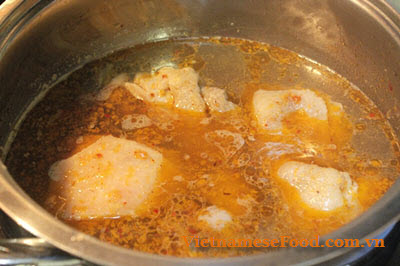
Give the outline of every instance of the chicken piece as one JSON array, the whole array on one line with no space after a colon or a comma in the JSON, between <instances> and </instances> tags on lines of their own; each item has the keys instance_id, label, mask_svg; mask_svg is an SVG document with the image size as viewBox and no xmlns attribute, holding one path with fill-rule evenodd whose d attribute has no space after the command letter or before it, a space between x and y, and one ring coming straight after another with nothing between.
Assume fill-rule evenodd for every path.
<instances>
[{"instance_id":1,"label":"chicken piece","mask_svg":"<svg viewBox=\"0 0 400 266\"><path fill-rule=\"evenodd\" d=\"M321 120L327 120L327 108L323 99L315 94L317 93L307 89L305 90L281 90L275 91L259 90L254 93L253 100L253 104L254 114L260 126L265 129L269 130L278 131L282 129L282 120L286 115L299 110L303 110L309 117Z\"/></svg>"},{"instance_id":2,"label":"chicken piece","mask_svg":"<svg viewBox=\"0 0 400 266\"><path fill-rule=\"evenodd\" d=\"M231 222L232 220L231 216L226 210L220 209L215 206L211 206L205 209L205 214L199 216L198 219L199 221L203 221L207 223L209 226L215 230L219 231L223 229L227 223Z\"/></svg>"},{"instance_id":3,"label":"chicken piece","mask_svg":"<svg viewBox=\"0 0 400 266\"><path fill-rule=\"evenodd\" d=\"M154 73L156 74L151 75L147 73L140 73L135 75L134 83L128 82L125 83L125 86L132 95L139 99L147 102L154 103L169 105L173 106L174 100L173 95L169 86L169 79L158 72Z\"/></svg>"},{"instance_id":4,"label":"chicken piece","mask_svg":"<svg viewBox=\"0 0 400 266\"><path fill-rule=\"evenodd\" d=\"M142 203L153 188L163 160L162 154L146 146L130 140L122 139L111 136L103 136L95 142L81 151L66 159L55 162L50 168L48 173L57 188L59 198L64 199L61 216L66 219L81 219L103 217L116 217L124 215L135 216L135 209Z\"/></svg>"},{"instance_id":5,"label":"chicken piece","mask_svg":"<svg viewBox=\"0 0 400 266\"><path fill-rule=\"evenodd\" d=\"M232 110L236 108L237 107L236 105L229 101L228 101L226 92L222 89L214 87L203 87L201 90L204 100L209 108L211 112L227 112Z\"/></svg>"},{"instance_id":6,"label":"chicken piece","mask_svg":"<svg viewBox=\"0 0 400 266\"><path fill-rule=\"evenodd\" d=\"M330 211L336 209L345 205L350 206L355 205L356 202L355 193L357 193L358 187L357 183L352 181L348 173L339 171L332 168L327 168L295 161L290 161L283 164L278 171L278 176L284 180L285 180L299 191L301 198L309 207L323 211Z\"/></svg>"},{"instance_id":7,"label":"chicken piece","mask_svg":"<svg viewBox=\"0 0 400 266\"><path fill-rule=\"evenodd\" d=\"M173 106L179 109L196 112L204 112L205 108L205 104L200 94L200 89L198 85L198 75L192 68L188 67L180 69L176 69L169 67L164 67L152 75L144 73L137 74L134 79L134 83L127 82L125 85L132 95L147 102L151 102L160 104L164 104L168 106Z\"/></svg>"}]
</instances>

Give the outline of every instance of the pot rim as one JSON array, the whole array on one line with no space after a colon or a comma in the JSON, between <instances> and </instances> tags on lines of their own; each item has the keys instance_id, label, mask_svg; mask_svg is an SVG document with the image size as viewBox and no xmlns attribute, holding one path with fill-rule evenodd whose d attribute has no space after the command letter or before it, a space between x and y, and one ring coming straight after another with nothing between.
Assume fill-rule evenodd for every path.
<instances>
[{"instance_id":1,"label":"pot rim","mask_svg":"<svg viewBox=\"0 0 400 266\"><path fill-rule=\"evenodd\" d=\"M27 195L12 178L3 162L0 162L0 208L4 211L21 226L33 234L45 240L59 248L74 255L96 263L114 265L159 263L165 265L203 265L207 264L230 265L264 264L267 262L272 265L279 264L315 264L348 254L357 249L361 252L361 248L347 248L329 247L314 248L310 247L304 248L287 248L263 254L239 257L221 258L182 258L146 253L115 246L99 240L76 230L63 223L51 215ZM327 235L320 238L320 244L329 239L360 239L371 238L384 232L387 227L400 219L400 180L397 180L381 199L355 220ZM378 0L351 0L363 8L389 31L400 46L400 14L386 3ZM0 30L4 24L10 25L7 29L11 32L20 19L29 12L29 8L40 2L40 0L25 1L21 0L6 0L0 7ZM6 36L0 33L0 61L6 47L3 43L7 39L12 40L13 36Z\"/></svg>"}]
</instances>

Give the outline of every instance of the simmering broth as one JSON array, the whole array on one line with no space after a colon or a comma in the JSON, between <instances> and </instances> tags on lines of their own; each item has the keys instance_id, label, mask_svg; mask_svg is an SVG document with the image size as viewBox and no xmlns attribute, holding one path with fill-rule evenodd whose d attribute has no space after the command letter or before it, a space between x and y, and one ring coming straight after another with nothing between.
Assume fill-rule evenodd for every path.
<instances>
[{"instance_id":1,"label":"simmering broth","mask_svg":"<svg viewBox=\"0 0 400 266\"><path fill-rule=\"evenodd\" d=\"M185 243L181 236L197 236L201 238L270 239L288 236L295 238L309 238L331 232L355 218L380 198L393 183L398 173L399 146L390 126L378 109L363 93L343 78L324 67L285 49L245 40L222 38L168 41L138 46L114 54L85 66L54 87L25 118L8 154L7 166L20 185L36 200L56 216L77 229L110 243L147 252L189 257L204 256L233 256L266 251L268 249L248 249L222 248L198 249ZM134 141L162 154L163 160L142 201L134 205L134 211L109 216L95 215L81 216L88 210L87 206L74 211L80 215L66 215L68 189L74 186L49 178L49 170L55 163L86 151L105 136L110 136L127 141ZM200 87L213 86L224 89L228 99L235 107L226 112L212 112L209 107L203 112L189 111L135 97L122 83L118 83L100 97L99 91L122 72L129 83L134 81L135 74L142 73L151 78L151 73L164 67L182 68L189 67L198 72ZM352 192L352 199L329 209L319 209L309 204L297 186L279 175L281 167L290 161L315 165L325 169L335 169L348 175L356 190ZM297 90L281 99L300 105L305 98L297 95L297 91L307 91L313 103L319 98L326 107L326 120L313 118L304 106L295 110L291 107L281 108L281 130L269 130L270 123L260 124L254 104L254 95L258 90L269 91ZM82 195L91 203L107 202L92 199L98 189L92 182L91 194ZM119 189L108 202L126 204ZM141 191L128 190L134 197ZM136 185L126 184L120 190ZM95 206L100 211L108 206ZM133 142L121 142L122 147ZM99 159L106 155L98 152ZM212 219L220 222L213 226ZM346 189L340 187L341 194Z\"/></svg>"}]
</instances>

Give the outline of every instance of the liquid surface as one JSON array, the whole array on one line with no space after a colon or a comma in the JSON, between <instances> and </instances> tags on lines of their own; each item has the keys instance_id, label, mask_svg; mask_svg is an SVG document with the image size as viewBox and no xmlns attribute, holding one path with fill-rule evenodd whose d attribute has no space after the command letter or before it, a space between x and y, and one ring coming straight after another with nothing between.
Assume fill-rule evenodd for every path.
<instances>
[{"instance_id":1,"label":"liquid surface","mask_svg":"<svg viewBox=\"0 0 400 266\"><path fill-rule=\"evenodd\" d=\"M264 238L273 239L284 235L296 238L309 238L331 232L353 219L377 201L393 183L398 173L398 144L390 126L379 111L367 97L338 75L292 52L279 48L243 40L218 38L205 40L181 41L169 41L135 47L87 65L53 88L49 93L26 117L11 148L6 162L12 175L31 196L59 218L77 229L110 243L147 252L187 257L206 256L234 256L269 251L265 249L243 250L232 248L197 249L186 245L181 237L194 235L204 238ZM64 207L60 192L64 187L49 179L49 169L55 162L69 158L94 144L102 136L108 135L133 141L152 148L163 155L164 160L153 189L135 211L135 215L74 219L61 215ZM223 88L228 95L227 99L238 107L225 112L188 112L136 99L124 86L118 86L95 99L94 95L120 73L127 73L126 79L132 81L136 73L154 71L167 66L176 68L191 67L198 73L200 86ZM290 161L303 162L348 173L352 182L357 183L356 206L345 205L326 212L310 207L296 188L278 175L280 167ZM318 120L300 111L289 112L282 119L282 133L276 134L259 125L254 115L253 96L257 90L310 90L326 102L327 120ZM336 102L344 105L341 112Z\"/></svg>"}]
</instances>

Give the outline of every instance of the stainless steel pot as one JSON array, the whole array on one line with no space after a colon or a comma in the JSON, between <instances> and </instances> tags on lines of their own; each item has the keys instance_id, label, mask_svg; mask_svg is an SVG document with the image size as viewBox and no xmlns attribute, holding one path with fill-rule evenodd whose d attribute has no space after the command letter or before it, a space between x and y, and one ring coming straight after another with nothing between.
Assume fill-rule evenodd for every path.
<instances>
[{"instance_id":1,"label":"stainless steel pot","mask_svg":"<svg viewBox=\"0 0 400 266\"><path fill-rule=\"evenodd\" d=\"M346 78L364 91L388 117L396 133L400 133L399 104L400 96L400 16L387 2L376 0L275 0L222 1L216 0L88 0L84 1L74 0L51 1L47 0L5 1L0 10L0 143L3 161L18 125L17 120L31 108L56 80L93 59L101 57L113 51L137 44L164 39L209 36L226 36L243 38L265 42L292 50L329 67ZM342 263L365 249L355 248L288 248L262 255L223 259L185 259L147 254L110 245L78 232L57 220L38 205L21 189L7 171L6 167L0 162L0 207L20 225L35 235L63 250L93 262L104 264L166 265L209 264L232 265L325 264ZM333 238L374 238L400 218L400 184L398 180L384 197L359 218L322 239Z\"/></svg>"}]
</instances>

